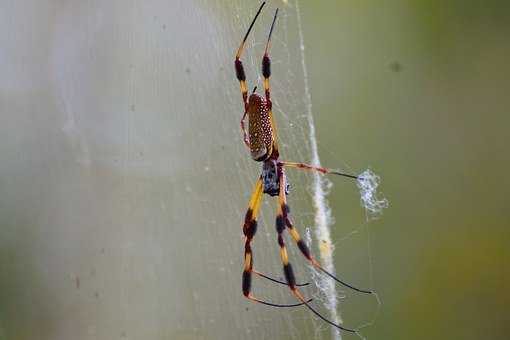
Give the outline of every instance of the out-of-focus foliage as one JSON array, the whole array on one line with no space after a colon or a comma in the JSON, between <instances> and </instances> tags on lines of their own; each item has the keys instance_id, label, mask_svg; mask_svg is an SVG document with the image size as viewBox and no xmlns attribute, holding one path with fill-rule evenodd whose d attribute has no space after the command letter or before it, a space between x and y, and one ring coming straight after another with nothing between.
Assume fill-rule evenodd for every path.
<instances>
[{"instance_id":1,"label":"out-of-focus foliage","mask_svg":"<svg viewBox=\"0 0 510 340\"><path fill-rule=\"evenodd\" d=\"M328 1L304 5L304 21L312 94L323 163L335 164L343 160L356 169L370 164L382 178L381 190L390 202L390 208L385 210L382 218L370 224L374 288L380 292L383 301L382 312L374 327L366 329L365 334L372 339L503 339L508 337L507 311L510 300L507 244L510 215L506 206L510 189L509 171L510 81L510 4L506 1L388 1L377 3L372 1L350 2ZM330 196L332 207L339 221L335 228L337 240L358 223L361 212L355 210L358 203L347 184L336 184ZM336 254L336 268L346 274L366 263L358 259L368 257L362 236L340 242ZM343 307L346 320L363 319L363 314L357 311L359 300L348 298Z\"/></svg>"}]
</instances>

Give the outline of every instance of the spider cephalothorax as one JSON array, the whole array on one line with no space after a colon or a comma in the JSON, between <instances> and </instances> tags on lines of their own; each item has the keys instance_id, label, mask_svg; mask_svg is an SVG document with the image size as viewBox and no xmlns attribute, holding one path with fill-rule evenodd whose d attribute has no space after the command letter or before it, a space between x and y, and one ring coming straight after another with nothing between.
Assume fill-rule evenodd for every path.
<instances>
[{"instance_id":1,"label":"spider cephalothorax","mask_svg":"<svg viewBox=\"0 0 510 340\"><path fill-rule=\"evenodd\" d=\"M270 159L263 162L262 169L262 174L261 174L263 185L263 192L271 196L278 196L280 189L280 177L278 174L278 165L276 161L272 159ZM285 194L288 195L289 193L289 184L287 180L285 190Z\"/></svg>"},{"instance_id":2,"label":"spider cephalothorax","mask_svg":"<svg viewBox=\"0 0 510 340\"><path fill-rule=\"evenodd\" d=\"M278 148L276 129L272 114L272 103L270 97L270 87L269 80L271 73L269 50L271 36L277 16L279 10L275 13L262 61L262 71L265 96L263 97L255 93L256 87L248 99L245 71L240 59L248 36L265 3L262 3L241 43L235 58L235 68L236 76L239 81L244 107L244 112L240 124L243 132L245 144L249 147L252 158L256 161L263 162L261 175L257 181L246 213L242 230L245 237L244 258L244 268L242 278L242 290L245 297L256 302L275 307L291 307L304 305L320 318L331 325L346 331L356 333L356 330L345 328L325 318L310 305L311 299L305 299L303 295L298 288L307 284L297 284L288 256L283 236L284 231L287 230L303 255L313 267L321 271L342 285L363 293L372 294L372 291L359 289L339 279L324 269L312 255L308 247L301 238L289 215L289 208L287 204L288 184L285 173L284 167L290 167L320 172L326 174L334 174L352 178L358 178L356 176L337 172L331 170L302 163L285 162L280 160ZM264 193L273 196L278 196L278 206L276 216L276 225L277 237L286 282L280 281L253 269L253 256L251 245L257 229L257 218ZM251 292L252 273L277 283L287 285L299 302L294 304L276 304L259 299L253 296ZM249 131L246 131L244 123L247 114L249 121Z\"/></svg>"}]
</instances>

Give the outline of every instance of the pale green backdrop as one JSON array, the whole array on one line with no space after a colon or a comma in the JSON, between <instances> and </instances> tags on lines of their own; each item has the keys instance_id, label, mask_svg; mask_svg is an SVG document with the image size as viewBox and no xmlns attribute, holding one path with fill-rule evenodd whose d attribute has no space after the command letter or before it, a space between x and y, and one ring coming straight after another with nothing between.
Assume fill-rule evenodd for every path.
<instances>
[{"instance_id":1,"label":"pale green backdrop","mask_svg":"<svg viewBox=\"0 0 510 340\"><path fill-rule=\"evenodd\" d=\"M278 310L248 303L241 295L242 241L240 226L252 186L259 170L242 145L238 124L241 113L241 101L233 71L233 54L259 2L235 0L113 0L0 0L0 339L177 339L331 339L331 329L304 309ZM383 303L373 325L362 330L367 339L507 339L508 335L510 214L506 206L509 194L510 58L510 7L506 1L300 1L301 30L297 23L296 1L271 1L256 26L244 61L253 87L272 13L278 5L281 9L273 44L273 96L284 158L307 161L311 158L300 41L302 34L319 151L323 164L359 173L369 167L382 177L381 191L391 204L381 218L366 224L354 183L341 179L332 179L329 201L336 223L332 226L336 272L349 282L378 291ZM257 268L281 277L281 267L274 231L274 202L266 198L254 247ZM291 171L290 205L299 230L314 226L311 176ZM346 326L355 327L371 321L377 306L371 298L340 289L340 310ZM281 303L294 301L284 287L257 280L253 287L256 294ZM290 251L300 282L311 277L298 252Z\"/></svg>"}]
</instances>

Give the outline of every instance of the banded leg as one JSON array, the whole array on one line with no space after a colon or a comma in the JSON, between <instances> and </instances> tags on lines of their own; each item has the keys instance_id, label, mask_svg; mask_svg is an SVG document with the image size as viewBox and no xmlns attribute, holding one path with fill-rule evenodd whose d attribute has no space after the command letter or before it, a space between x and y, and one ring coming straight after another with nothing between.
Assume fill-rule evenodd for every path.
<instances>
[{"instance_id":1,"label":"banded leg","mask_svg":"<svg viewBox=\"0 0 510 340\"><path fill-rule=\"evenodd\" d=\"M285 305L279 304L275 304L261 300L252 296L251 293L251 275L253 271L253 254L251 248L251 242L256 232L257 226L256 218L259 212L263 191L262 179L259 178L255 186L255 188L249 203L249 207L245 216L245 220L243 228L243 232L245 236L244 268L242 279L242 288L244 296L249 299L256 302L275 307L293 307L302 305L302 303ZM279 282L279 281L271 278L259 272L255 272L255 273L273 281Z\"/></svg>"},{"instance_id":2,"label":"banded leg","mask_svg":"<svg viewBox=\"0 0 510 340\"><path fill-rule=\"evenodd\" d=\"M290 263L289 262L287 253L282 235L286 225L288 211L288 207L286 203L286 196L285 189L286 181L284 172L281 166L278 169L279 180L280 186L278 210L277 208L276 226L278 234L278 242L280 246L280 253L283 265L284 273L290 289L292 293L295 297L318 317L329 324L341 330L348 332L357 334L357 330L346 328L327 319L323 316L306 301L304 297L295 284L295 277ZM297 246L303 251L302 246L307 247L302 241Z\"/></svg>"},{"instance_id":3,"label":"banded leg","mask_svg":"<svg viewBox=\"0 0 510 340\"><path fill-rule=\"evenodd\" d=\"M308 247L302 239L298 231L293 225L289 216L289 209L286 203L285 191L283 191L283 197L280 202L282 206L283 216L284 222L289 231L292 238L303 255L315 268L324 273L342 285L358 292L362 293L371 294L375 293L372 291L358 288L338 278L331 273L325 270L320 264L313 256L310 251ZM287 164L295 165L300 165L303 163L290 163L282 162L278 164L281 166ZM285 183L285 176L282 170L282 177L280 180L280 185L282 185L282 179ZM312 170L316 170L322 172L319 168L313 167ZM306 167L296 166L297 167L308 169ZM331 171L325 173L336 173Z\"/></svg>"},{"instance_id":4,"label":"banded leg","mask_svg":"<svg viewBox=\"0 0 510 340\"><path fill-rule=\"evenodd\" d=\"M271 281L277 283L284 285L288 285L288 283L277 279L275 279L269 276L254 269L252 269L252 273ZM296 283L297 288L298 287L302 287L307 286L311 283L309 282L305 282L307 283L300 283L302 284ZM312 301L312 299L309 300Z\"/></svg>"},{"instance_id":5,"label":"banded leg","mask_svg":"<svg viewBox=\"0 0 510 340\"><path fill-rule=\"evenodd\" d=\"M277 136L276 125L273 117L272 108L272 102L270 96L270 84L269 80L271 75L271 63L269 55L269 50L271 42L271 38L274 27L277 17L278 9L276 9L269 33L262 62L262 72L264 79L263 83L264 85L265 97L267 104L269 108L269 113L270 121L272 126L273 138L273 156L278 157L278 149Z\"/></svg>"},{"instance_id":6,"label":"banded leg","mask_svg":"<svg viewBox=\"0 0 510 340\"><path fill-rule=\"evenodd\" d=\"M270 29L265 49L264 55L262 61L262 72L264 79L264 87L266 100L270 103L270 90L269 79L271 75L271 64L269 56L269 50L271 42L271 38L274 27L277 17L278 9L276 9L275 13Z\"/></svg>"},{"instance_id":7,"label":"banded leg","mask_svg":"<svg viewBox=\"0 0 510 340\"><path fill-rule=\"evenodd\" d=\"M322 167L318 167L304 163L290 162L284 162L280 161L279 160L278 165L285 167L289 167L301 169L311 171L315 171L319 172L323 174L332 174L346 177L354 179L358 179L358 176L353 175L336 171L334 170Z\"/></svg>"},{"instance_id":8,"label":"banded leg","mask_svg":"<svg viewBox=\"0 0 510 340\"><path fill-rule=\"evenodd\" d=\"M236 76L240 84L240 89L244 106L244 113L241 119L240 124L241 128L243 132L243 139L245 144L249 147L249 143L248 136L245 125L245 121L247 113L248 107L248 94L246 82L246 77L243 65L240 59L243 51L244 50L244 46L250 32L253 27L256 20L265 4L264 1L259 8L246 33L237 51L235 58L235 68Z\"/></svg>"}]
</instances>

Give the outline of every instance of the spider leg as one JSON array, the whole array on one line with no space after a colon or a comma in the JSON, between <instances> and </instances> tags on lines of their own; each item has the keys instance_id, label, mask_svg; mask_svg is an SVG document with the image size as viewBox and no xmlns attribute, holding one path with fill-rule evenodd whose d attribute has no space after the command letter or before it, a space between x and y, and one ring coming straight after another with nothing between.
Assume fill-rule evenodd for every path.
<instances>
[{"instance_id":1,"label":"spider leg","mask_svg":"<svg viewBox=\"0 0 510 340\"><path fill-rule=\"evenodd\" d=\"M273 117L272 108L272 102L270 98L270 84L269 80L271 75L271 63L269 55L269 50L271 43L271 39L272 33L274 28L278 13L278 9L276 9L269 33L262 62L262 72L264 79L264 83L265 97L269 110L269 115L273 133L273 156L277 157L278 155L277 133L276 129L276 125Z\"/></svg>"},{"instance_id":2,"label":"spider leg","mask_svg":"<svg viewBox=\"0 0 510 340\"><path fill-rule=\"evenodd\" d=\"M242 288L244 296L249 299L256 302L275 307L293 307L302 305L304 303L292 304L275 304L258 299L251 295L251 275L253 271L253 256L251 248L251 242L256 232L257 224L256 218L258 214L263 193L262 177L260 177L257 182L253 193L249 203L249 207L246 214L243 228L243 232L245 236L244 268L242 279ZM271 279L265 275L260 273L264 277L275 281L277 280Z\"/></svg>"},{"instance_id":3,"label":"spider leg","mask_svg":"<svg viewBox=\"0 0 510 340\"><path fill-rule=\"evenodd\" d=\"M285 223L292 237L300 250L307 260L316 268L335 280L342 285L359 292L368 294L372 294L375 292L367 290L360 289L339 279L331 273L325 270L311 254L310 250L302 240L298 232L294 227L288 215L289 210L287 205L285 211ZM343 173L326 168L313 166L305 163L287 162L278 161L279 166L296 168L311 171L316 171L325 174L334 174L354 179L358 179L358 177L350 174Z\"/></svg>"},{"instance_id":4,"label":"spider leg","mask_svg":"<svg viewBox=\"0 0 510 340\"><path fill-rule=\"evenodd\" d=\"M300 235L296 228L294 227L290 218L288 215L289 213L289 208L286 202L285 195L280 204L282 205L281 209L283 213L282 216L283 222L288 229L290 234L292 238L303 255L309 262L313 266L317 269L333 279L340 284L353 290L361 293L370 294L374 294L374 292L370 290L361 289L354 286L338 278L334 275L323 268L318 261L314 258L305 242L302 240ZM280 187L285 181L285 176L282 169L282 176L280 180ZM290 163L280 162L279 165L280 167L286 164L303 164L301 163ZM311 170L316 170L322 172L319 167ZM301 168L307 168L299 166Z\"/></svg>"},{"instance_id":5,"label":"spider leg","mask_svg":"<svg viewBox=\"0 0 510 340\"><path fill-rule=\"evenodd\" d=\"M269 34L265 49L264 55L262 61L262 71L264 78L264 87L266 99L270 102L270 89L269 80L271 73L271 64L269 56L269 50L271 42L271 37L277 17L278 9L276 9L273 20L271 25Z\"/></svg>"},{"instance_id":6,"label":"spider leg","mask_svg":"<svg viewBox=\"0 0 510 340\"><path fill-rule=\"evenodd\" d=\"M252 273L253 273L259 276L274 282L277 283L284 285L288 285L288 283L280 280L275 279L254 269L252 269ZM310 284L309 282L305 282L307 283L300 284L296 284L296 286L301 287L306 286Z\"/></svg>"},{"instance_id":7,"label":"spider leg","mask_svg":"<svg viewBox=\"0 0 510 340\"><path fill-rule=\"evenodd\" d=\"M318 317L329 324L341 330L352 333L358 333L355 329L346 328L329 320L322 315L306 301L304 297L295 284L295 277L291 265L289 261L287 252L283 238L283 232L286 226L286 217L288 209L286 202L285 183L285 175L281 165L278 169L278 174L280 182L280 189L278 199L279 202L277 210L276 227L278 234L278 243L280 246L280 252L284 274L292 294Z\"/></svg>"},{"instance_id":8,"label":"spider leg","mask_svg":"<svg viewBox=\"0 0 510 340\"><path fill-rule=\"evenodd\" d=\"M340 172L330 169L322 167L319 167L311 165L305 163L289 162L284 161L280 161L279 160L278 165L286 167L298 168L299 169L311 171L315 171L319 172L323 174L332 174L346 177L354 179L358 179L358 176L357 176L350 174Z\"/></svg>"},{"instance_id":9,"label":"spider leg","mask_svg":"<svg viewBox=\"0 0 510 340\"><path fill-rule=\"evenodd\" d=\"M240 59L243 51L244 50L244 46L250 32L253 27L256 20L265 4L264 1L259 8L248 29L237 51L235 58L235 68L236 76L240 84L240 89L244 106L244 113L241 119L240 124L241 128L243 132L243 139L245 144L249 147L249 143L248 136L245 125L245 119L247 114L248 108L248 92L246 82L246 77L243 65Z\"/></svg>"}]
</instances>

